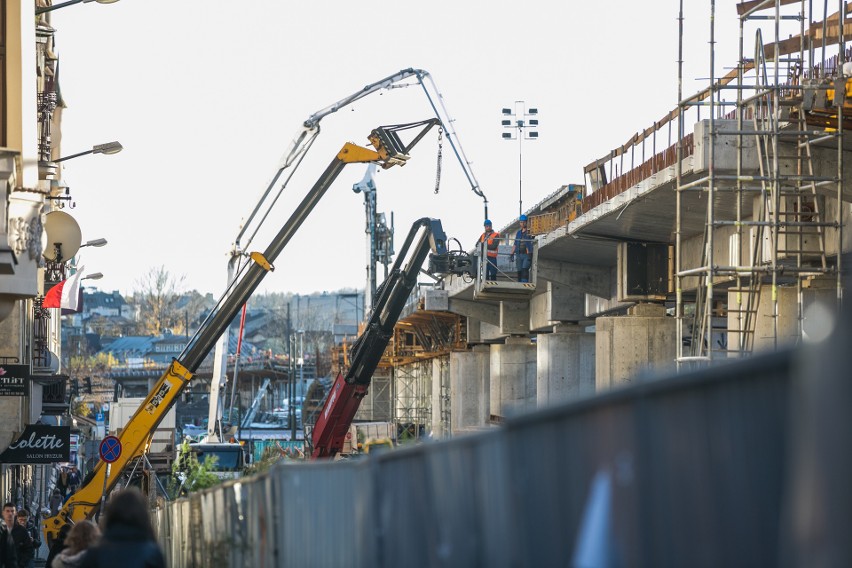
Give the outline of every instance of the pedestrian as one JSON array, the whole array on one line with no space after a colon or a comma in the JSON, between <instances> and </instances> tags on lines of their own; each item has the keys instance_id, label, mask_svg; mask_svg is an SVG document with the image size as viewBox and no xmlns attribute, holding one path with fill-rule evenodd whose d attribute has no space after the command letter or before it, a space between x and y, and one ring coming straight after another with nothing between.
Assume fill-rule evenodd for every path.
<instances>
[{"instance_id":1,"label":"pedestrian","mask_svg":"<svg viewBox=\"0 0 852 568\"><path fill-rule=\"evenodd\" d=\"M72 527L65 540L65 548L53 559L51 564L45 566L49 568L78 568L81 564L83 557L90 548L96 545L101 535L100 529L94 523L88 520L82 520Z\"/></svg>"},{"instance_id":2,"label":"pedestrian","mask_svg":"<svg viewBox=\"0 0 852 568\"><path fill-rule=\"evenodd\" d=\"M529 282L531 264L533 247L533 239L527 227L527 216L522 214L519 218L520 229L516 232L512 254L509 260L515 262L516 266L518 282Z\"/></svg>"},{"instance_id":3,"label":"pedestrian","mask_svg":"<svg viewBox=\"0 0 852 568\"><path fill-rule=\"evenodd\" d=\"M75 493L79 487L81 479L80 480L80 475L76 466L72 466L68 475L69 496Z\"/></svg>"},{"instance_id":4,"label":"pedestrian","mask_svg":"<svg viewBox=\"0 0 852 568\"><path fill-rule=\"evenodd\" d=\"M116 559L120 558L122 568L165 568L165 559L156 540L154 530L151 523L147 504L141 492L133 487L116 492L111 496L105 508L102 520L102 537L99 544L87 551L80 564L80 568L108 568L116 565Z\"/></svg>"},{"instance_id":5,"label":"pedestrian","mask_svg":"<svg viewBox=\"0 0 852 568\"><path fill-rule=\"evenodd\" d=\"M0 523L0 568L18 568L16 550L14 540L11 531L7 526L4 519Z\"/></svg>"},{"instance_id":6,"label":"pedestrian","mask_svg":"<svg viewBox=\"0 0 852 568\"><path fill-rule=\"evenodd\" d=\"M34 522L31 521L29 512L25 509L21 509L16 514L17 524L24 528L31 540L32 544L32 549L29 558L19 559L19 564L23 563L26 568L34 568L35 558L37 552L41 545L40 531L36 527Z\"/></svg>"},{"instance_id":7,"label":"pedestrian","mask_svg":"<svg viewBox=\"0 0 852 568\"><path fill-rule=\"evenodd\" d=\"M478 248L485 242L486 266L486 274L485 279L489 281L493 281L497 279L497 261L499 241L500 234L493 230L491 220L487 219L484 222L484 231L478 241Z\"/></svg>"},{"instance_id":8,"label":"pedestrian","mask_svg":"<svg viewBox=\"0 0 852 568\"><path fill-rule=\"evenodd\" d=\"M59 490L61 495L64 503L67 494L69 483L69 478L68 471L66 467L62 467L59 475L56 481L55 487Z\"/></svg>"},{"instance_id":9,"label":"pedestrian","mask_svg":"<svg viewBox=\"0 0 852 568\"><path fill-rule=\"evenodd\" d=\"M58 514L62 507L63 503L63 497L60 489L58 487L53 490L53 492L49 501L50 516L54 516Z\"/></svg>"},{"instance_id":10,"label":"pedestrian","mask_svg":"<svg viewBox=\"0 0 852 568\"><path fill-rule=\"evenodd\" d=\"M45 567L50 568L52 564L53 559L63 551L65 547L67 537L72 527L72 525L65 523L59 530L57 537L53 542L49 551L49 553L45 563Z\"/></svg>"},{"instance_id":11,"label":"pedestrian","mask_svg":"<svg viewBox=\"0 0 852 568\"><path fill-rule=\"evenodd\" d=\"M6 502L3 507L3 518L5 526L9 529L13 541L16 559L16 564L17 568L28 568L29 562L33 559L34 555L33 541L26 529L16 522L16 508L13 502Z\"/></svg>"}]
</instances>

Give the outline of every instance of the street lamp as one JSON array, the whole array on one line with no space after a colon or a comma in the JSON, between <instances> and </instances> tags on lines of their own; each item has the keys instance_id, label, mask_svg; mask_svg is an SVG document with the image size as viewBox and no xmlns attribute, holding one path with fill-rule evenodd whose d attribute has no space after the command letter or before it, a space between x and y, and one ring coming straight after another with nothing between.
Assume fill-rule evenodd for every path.
<instances>
[{"instance_id":1,"label":"street lamp","mask_svg":"<svg viewBox=\"0 0 852 568\"><path fill-rule=\"evenodd\" d=\"M95 272L97 273L92 273L82 277L81 280L98 280L102 279L104 275L99 272Z\"/></svg>"},{"instance_id":2,"label":"street lamp","mask_svg":"<svg viewBox=\"0 0 852 568\"><path fill-rule=\"evenodd\" d=\"M105 238L99 238L92 240L88 241L85 243L81 244L79 248L81 248L89 246L94 247L102 247L109 243Z\"/></svg>"},{"instance_id":3,"label":"street lamp","mask_svg":"<svg viewBox=\"0 0 852 568\"><path fill-rule=\"evenodd\" d=\"M94 1L92 0L68 0L68 1L53 5L39 8L36 9L35 14L38 15L68 6L80 3L86 3ZM117 2L119 0L93 0L100 4L109 4Z\"/></svg>"},{"instance_id":4,"label":"street lamp","mask_svg":"<svg viewBox=\"0 0 852 568\"><path fill-rule=\"evenodd\" d=\"M101 154L110 155L115 154L121 151L123 147L119 142L115 141L93 146L92 149L59 158L52 161L56 163L64 161L85 155L92 154Z\"/></svg>"},{"instance_id":5,"label":"street lamp","mask_svg":"<svg viewBox=\"0 0 852 568\"><path fill-rule=\"evenodd\" d=\"M510 130L514 130L514 132L504 132L501 137L505 140L519 140L519 215L523 214L522 195L522 143L524 139L531 140L538 140L538 132L535 130L527 130L530 128L536 128L540 125L537 118L538 112L538 108L532 108L526 109L525 101L515 101L514 109L510 108L502 108L503 119L501 123L503 127Z\"/></svg>"}]
</instances>

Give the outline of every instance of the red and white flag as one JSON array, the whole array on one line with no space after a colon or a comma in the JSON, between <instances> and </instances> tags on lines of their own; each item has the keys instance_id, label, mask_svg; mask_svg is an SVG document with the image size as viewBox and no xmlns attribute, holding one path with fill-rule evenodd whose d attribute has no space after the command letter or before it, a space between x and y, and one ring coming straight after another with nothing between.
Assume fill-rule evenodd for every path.
<instances>
[{"instance_id":1,"label":"red and white flag","mask_svg":"<svg viewBox=\"0 0 852 568\"><path fill-rule=\"evenodd\" d=\"M80 310L81 306L80 299L80 289L83 267L80 267L73 276L56 284L46 293L42 306L45 308L61 308L76 312Z\"/></svg>"}]
</instances>

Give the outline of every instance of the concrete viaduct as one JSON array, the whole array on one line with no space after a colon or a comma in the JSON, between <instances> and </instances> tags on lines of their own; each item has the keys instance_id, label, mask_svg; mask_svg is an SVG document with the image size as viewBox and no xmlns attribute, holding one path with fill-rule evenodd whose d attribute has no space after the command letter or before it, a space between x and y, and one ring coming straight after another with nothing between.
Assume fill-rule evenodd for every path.
<instances>
[{"instance_id":1,"label":"concrete viaduct","mask_svg":"<svg viewBox=\"0 0 852 568\"><path fill-rule=\"evenodd\" d=\"M482 290L478 279L454 277L439 289L427 290L418 310L428 313L448 312L459 315L466 325L466 348L445 352L428 362L404 363L418 368L400 371L424 382L420 390L431 390L431 429L438 436L482 429L512 414L589 395L622 384L677 371L680 343L694 339L687 317L676 318L676 256L680 250L682 303L693 306L699 287L716 286L713 330L702 336L722 345L735 319L728 307L743 290L732 287L733 277L722 268L708 272L709 278L690 277L689 269L707 264L709 226L713 226L712 266L736 265L737 241L742 243L742 257L750 258L761 239L754 233L764 215L761 204L767 201L766 191L743 192L743 181L762 177L760 143L755 136L744 136L734 121L716 121L711 133L706 120L698 123L677 154L676 144L649 161L657 166L641 168L614 193L605 187L575 186L565 186L529 211L531 219L556 209L569 192L583 192L581 213L538 235L533 284L525 290ZM834 313L841 280L835 276L839 248L847 252L850 243L840 228L849 215L852 190L841 183L852 163L848 158L838 171L837 140L809 148L812 181L806 199L818 203L822 215L819 236L802 236L813 257L827 259L826 267L815 272L801 271L775 280L758 279L758 288L772 287L772 293L760 294L753 326L754 352L801 340L805 308L821 303ZM796 140L780 139L776 178L801 170L801 158L782 157L795 155ZM713 212L708 216L709 192L701 188L713 162ZM775 260L782 267L793 255L779 251ZM502 235L513 235L519 224L514 222L500 231ZM501 270L512 271L507 259L500 258ZM676 156L681 156L679 177ZM719 360L735 355L722 353ZM682 240L676 248L678 230Z\"/></svg>"}]
</instances>

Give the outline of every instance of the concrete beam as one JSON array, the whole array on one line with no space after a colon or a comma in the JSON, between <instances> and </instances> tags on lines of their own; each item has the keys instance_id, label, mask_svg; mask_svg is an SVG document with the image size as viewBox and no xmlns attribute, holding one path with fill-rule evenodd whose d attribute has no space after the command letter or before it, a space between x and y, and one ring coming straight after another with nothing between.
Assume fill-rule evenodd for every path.
<instances>
[{"instance_id":1,"label":"concrete beam","mask_svg":"<svg viewBox=\"0 0 852 568\"><path fill-rule=\"evenodd\" d=\"M547 259L539 258L537 264L537 279L554 282L601 297L609 297L612 289L612 268L577 264Z\"/></svg>"},{"instance_id":2,"label":"concrete beam","mask_svg":"<svg viewBox=\"0 0 852 568\"><path fill-rule=\"evenodd\" d=\"M456 299L458 298L449 298L448 305L450 312L492 324L492 325L500 326L500 309L498 305L479 301Z\"/></svg>"},{"instance_id":3,"label":"concrete beam","mask_svg":"<svg viewBox=\"0 0 852 568\"><path fill-rule=\"evenodd\" d=\"M530 301L530 326L533 331L549 331L556 322L577 322L587 319L585 315L585 292L552 281L548 281L546 292L534 296Z\"/></svg>"}]
</instances>

